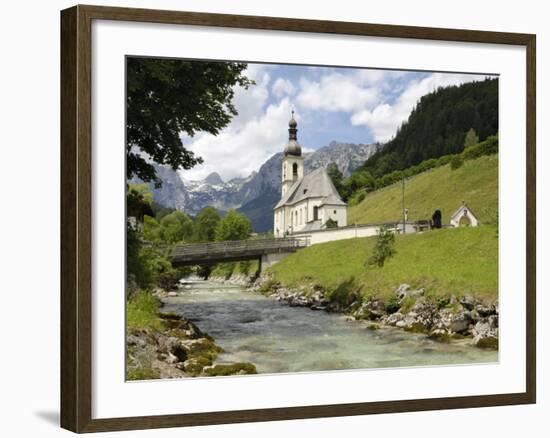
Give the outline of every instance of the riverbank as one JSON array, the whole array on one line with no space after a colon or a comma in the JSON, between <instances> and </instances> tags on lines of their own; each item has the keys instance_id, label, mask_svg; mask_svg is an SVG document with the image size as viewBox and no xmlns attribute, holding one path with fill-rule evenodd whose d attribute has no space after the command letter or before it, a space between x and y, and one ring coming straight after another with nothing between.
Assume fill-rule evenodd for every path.
<instances>
[{"instance_id":1,"label":"riverbank","mask_svg":"<svg viewBox=\"0 0 550 438\"><path fill-rule=\"evenodd\" d=\"M384 299L373 297L364 300L360 294L350 294L345 286L338 290L327 293L320 285L303 285L300 289L287 287L278 282L269 274L254 280L239 273L236 277L208 279L225 284L247 287L249 291L255 292L291 306L308 308L314 311L323 311L343 314L355 320L366 322L369 329L374 330L386 327L393 327L424 335L430 339L442 342L450 342L468 339L474 347L498 350L498 320L499 312L498 301L490 302L488 300L470 295L456 296L452 294L447 298L442 298L429 293L423 288L414 288L407 284L400 284L390 296Z\"/></svg>"},{"instance_id":2,"label":"riverbank","mask_svg":"<svg viewBox=\"0 0 550 438\"><path fill-rule=\"evenodd\" d=\"M174 378L191 377L204 377L224 375L256 374L255 364L245 362L229 363L216 363L216 359L223 350L212 337L200 330L198 326L177 313L159 311L163 304L163 299L179 292L173 291L168 293L160 289L156 289L155 294L140 291L127 305L127 314L126 359L127 365L126 374L127 380L140 380Z\"/></svg>"}]
</instances>

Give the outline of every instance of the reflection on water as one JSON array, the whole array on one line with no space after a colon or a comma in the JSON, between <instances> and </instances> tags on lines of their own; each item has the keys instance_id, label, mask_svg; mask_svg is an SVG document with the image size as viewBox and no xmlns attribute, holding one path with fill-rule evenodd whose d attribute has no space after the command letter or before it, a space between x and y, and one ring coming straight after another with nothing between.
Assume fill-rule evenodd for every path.
<instances>
[{"instance_id":1,"label":"reflection on water","mask_svg":"<svg viewBox=\"0 0 550 438\"><path fill-rule=\"evenodd\" d=\"M499 359L496 351L483 350L470 346L468 340L450 344L439 343L428 339L423 335L408 333L398 329L384 328L373 331L367 329L364 323L348 320L341 315L285 305L238 287L197 281L180 296L167 298L164 310L178 312L198 325L201 330L211 335L224 350L217 362L251 362L255 364L259 373L267 373L412 366L495 362Z\"/></svg>"}]
</instances>

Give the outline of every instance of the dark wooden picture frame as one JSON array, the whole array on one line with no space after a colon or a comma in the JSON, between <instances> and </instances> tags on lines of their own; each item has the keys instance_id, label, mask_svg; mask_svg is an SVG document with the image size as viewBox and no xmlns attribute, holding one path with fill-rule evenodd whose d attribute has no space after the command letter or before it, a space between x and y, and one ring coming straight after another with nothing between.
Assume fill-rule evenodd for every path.
<instances>
[{"instance_id":1,"label":"dark wooden picture frame","mask_svg":"<svg viewBox=\"0 0 550 438\"><path fill-rule=\"evenodd\" d=\"M478 407L536 403L536 302L535 265L536 169L535 165L536 111L536 36L529 34L510 33L295 19L104 7L79 5L61 12L61 426L75 432L89 432L296 419ZM527 226L526 243L526 392L520 393L326 405L169 415L92 419L92 231L92 167L91 144L92 127L91 56L91 26L93 20L108 20L191 25L383 37L499 44L524 46L526 50L526 121L527 200L526 219Z\"/></svg>"}]
</instances>

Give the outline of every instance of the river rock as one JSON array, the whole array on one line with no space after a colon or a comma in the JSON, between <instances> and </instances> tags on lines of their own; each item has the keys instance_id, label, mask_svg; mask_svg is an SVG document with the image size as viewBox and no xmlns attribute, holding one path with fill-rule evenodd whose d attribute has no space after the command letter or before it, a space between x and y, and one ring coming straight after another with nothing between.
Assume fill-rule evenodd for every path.
<instances>
[{"instance_id":1,"label":"river rock","mask_svg":"<svg viewBox=\"0 0 550 438\"><path fill-rule=\"evenodd\" d=\"M459 333L463 333L468 331L472 322L472 318L469 311L462 311L451 318L450 325L450 329L454 332Z\"/></svg>"},{"instance_id":2,"label":"river rock","mask_svg":"<svg viewBox=\"0 0 550 438\"><path fill-rule=\"evenodd\" d=\"M384 321L385 324L392 326L396 326L396 324L404 319L404 315L399 312L397 312L387 316Z\"/></svg>"},{"instance_id":3,"label":"river rock","mask_svg":"<svg viewBox=\"0 0 550 438\"><path fill-rule=\"evenodd\" d=\"M468 295L462 297L459 302L465 308L470 311L474 309L476 303L474 298L472 296L468 296Z\"/></svg>"},{"instance_id":4,"label":"river rock","mask_svg":"<svg viewBox=\"0 0 550 438\"><path fill-rule=\"evenodd\" d=\"M362 310L363 316L364 318L374 320L378 320L386 315L385 305L381 300L374 298L370 298L367 302L362 305L360 309Z\"/></svg>"},{"instance_id":5,"label":"river rock","mask_svg":"<svg viewBox=\"0 0 550 438\"><path fill-rule=\"evenodd\" d=\"M473 329L473 333L474 337L472 342L476 347L483 348L498 349L498 328L494 327L496 321L492 320L486 320L477 323Z\"/></svg>"},{"instance_id":6,"label":"river rock","mask_svg":"<svg viewBox=\"0 0 550 438\"><path fill-rule=\"evenodd\" d=\"M439 342L450 342L451 338L451 334L446 330L441 328L436 328L431 331L428 336L430 339L435 340Z\"/></svg>"},{"instance_id":7,"label":"river rock","mask_svg":"<svg viewBox=\"0 0 550 438\"><path fill-rule=\"evenodd\" d=\"M424 290L423 288L415 290L411 290L411 286L407 284L402 284L395 290L395 294L397 298L399 303L402 304L405 299L409 297L419 297L424 295Z\"/></svg>"},{"instance_id":8,"label":"river rock","mask_svg":"<svg viewBox=\"0 0 550 438\"><path fill-rule=\"evenodd\" d=\"M178 293L174 291L171 291L167 293L167 296L170 297L177 297L178 295Z\"/></svg>"}]
</instances>

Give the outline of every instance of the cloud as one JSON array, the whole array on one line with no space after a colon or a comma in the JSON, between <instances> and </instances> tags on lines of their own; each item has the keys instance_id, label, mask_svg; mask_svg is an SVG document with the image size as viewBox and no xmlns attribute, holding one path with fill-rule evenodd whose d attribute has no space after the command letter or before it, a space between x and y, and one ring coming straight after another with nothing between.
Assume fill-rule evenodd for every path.
<instances>
[{"instance_id":1,"label":"cloud","mask_svg":"<svg viewBox=\"0 0 550 438\"><path fill-rule=\"evenodd\" d=\"M216 136L200 132L193 138L182 138L186 147L204 159L204 163L181 173L184 178L190 180L201 180L212 172L218 172L225 181L238 177L245 177L258 170L261 165L275 153L282 151L287 141L287 127L291 107L296 105L298 123L313 131L314 145L332 140L323 136L365 128L365 142L372 135L374 140L383 142L391 138L399 127L407 118L420 97L442 86L453 85L480 79L480 76L436 73L430 75L397 71L347 69L341 70L318 68L314 70L307 68L298 71L270 65L250 64L244 74L257 83L245 90L237 86L233 102L239 114ZM334 124L329 131L318 124L327 118Z\"/></svg>"},{"instance_id":2,"label":"cloud","mask_svg":"<svg viewBox=\"0 0 550 438\"><path fill-rule=\"evenodd\" d=\"M296 90L294 86L290 80L279 77L273 84L272 89L273 94L277 97L290 96L294 94Z\"/></svg>"},{"instance_id":3,"label":"cloud","mask_svg":"<svg viewBox=\"0 0 550 438\"><path fill-rule=\"evenodd\" d=\"M371 130L376 141L384 142L392 138L401 124L407 120L412 110L420 98L424 95L434 91L439 87L451 86L483 79L478 75L454 74L433 73L429 76L422 79L412 80L406 87L393 104L382 102L373 108L366 108L351 115L351 123L354 125L365 125Z\"/></svg>"},{"instance_id":4,"label":"cloud","mask_svg":"<svg viewBox=\"0 0 550 438\"><path fill-rule=\"evenodd\" d=\"M378 90L374 87L365 87L361 86L360 79L357 75L352 75L337 73L331 73L321 77L319 81L312 81L306 78L300 80L300 91L295 101L302 107L311 110L335 112L342 111L349 112L359 111L365 107L369 107L376 103L379 99Z\"/></svg>"},{"instance_id":5,"label":"cloud","mask_svg":"<svg viewBox=\"0 0 550 438\"><path fill-rule=\"evenodd\" d=\"M188 147L204 159L204 163L189 170L181 172L183 177L190 180L200 180L216 170L226 182L235 177L245 177L258 170L261 165L275 153L281 151L286 143L288 133L286 129L291 108L290 101L286 98L275 104L271 104L260 114L237 125L232 125L224 130L217 136L206 134L198 136Z\"/></svg>"}]
</instances>

